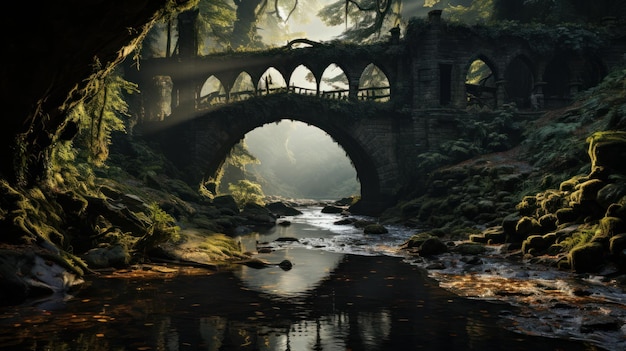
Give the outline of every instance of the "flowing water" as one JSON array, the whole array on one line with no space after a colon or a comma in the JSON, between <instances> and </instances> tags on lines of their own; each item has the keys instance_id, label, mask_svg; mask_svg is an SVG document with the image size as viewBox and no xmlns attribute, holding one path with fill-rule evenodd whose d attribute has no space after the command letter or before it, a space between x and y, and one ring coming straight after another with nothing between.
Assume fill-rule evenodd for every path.
<instances>
[{"instance_id":1,"label":"flowing water","mask_svg":"<svg viewBox=\"0 0 626 351\"><path fill-rule=\"evenodd\" d=\"M85 285L73 295L25 303L21 305L0 307L0 350L269 350L274 351L339 350L624 350L624 329L586 335L573 330L585 313L560 312L554 309L530 308L535 303L527 300L532 294L508 294L509 299L496 298L494 292L524 281L517 270L497 261L486 261L481 272L467 275L454 270L428 271L422 268L430 262L404 256L395 249L411 235L413 231L400 227L388 227L389 234L367 235L350 225L334 225L340 215L320 213L320 207L305 207L302 215L287 218L292 224L239 236L243 248L252 251L259 250L257 257L272 263L288 260L294 265L289 270L275 266L259 269L241 265L234 269L217 272L196 268L172 267L162 273L119 276L114 274L88 277ZM624 318L624 296L603 284L593 295L602 294L605 304L597 303L609 317ZM550 300L559 299L555 291L565 292L572 289L569 281L561 277L553 279L539 273L526 279L529 290L552 284Z\"/></svg>"}]
</instances>

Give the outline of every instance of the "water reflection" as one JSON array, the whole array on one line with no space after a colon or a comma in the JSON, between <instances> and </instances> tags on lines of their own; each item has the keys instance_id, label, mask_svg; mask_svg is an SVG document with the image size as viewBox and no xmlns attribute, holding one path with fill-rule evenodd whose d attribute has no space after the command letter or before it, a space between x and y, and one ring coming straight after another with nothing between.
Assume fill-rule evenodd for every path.
<instances>
[{"instance_id":1,"label":"water reflection","mask_svg":"<svg viewBox=\"0 0 626 351\"><path fill-rule=\"evenodd\" d=\"M301 294L313 289L331 273L338 265L344 255L331 252L309 250L297 247L284 249L258 256L269 262L280 262L286 259L293 263L292 269L285 271L277 267L270 267L262 269L256 269L245 266L235 272L236 276L240 279L245 286L256 291L287 297Z\"/></svg>"},{"instance_id":2,"label":"water reflection","mask_svg":"<svg viewBox=\"0 0 626 351\"><path fill-rule=\"evenodd\" d=\"M179 274L163 274L120 278L115 276L90 277L85 287L72 298L50 305L55 309L47 309L35 304L0 308L0 348L15 350L162 350L167 351L200 350L220 351L239 350L272 351L341 350L367 351L390 350L574 350L599 350L585 342L535 337L511 332L502 315L519 312L508 305L462 298L443 289L420 268L404 262L402 258L383 255L357 255L340 252L341 246L333 244L332 250L313 250L301 243L284 244L261 258L273 262L289 259L295 264L289 272L276 267L257 269L244 267L231 271L213 273L201 269L181 268ZM256 241L271 241L286 235L308 240L316 235L333 243L332 234L324 228L317 232L301 223L291 227L241 238L245 245L256 245Z\"/></svg>"}]
</instances>

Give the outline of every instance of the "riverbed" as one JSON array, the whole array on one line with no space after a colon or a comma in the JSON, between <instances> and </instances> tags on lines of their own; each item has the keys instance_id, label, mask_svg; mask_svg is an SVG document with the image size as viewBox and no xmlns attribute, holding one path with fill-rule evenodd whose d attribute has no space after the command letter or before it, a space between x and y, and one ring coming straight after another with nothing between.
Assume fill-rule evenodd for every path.
<instances>
[{"instance_id":1,"label":"riverbed","mask_svg":"<svg viewBox=\"0 0 626 351\"><path fill-rule=\"evenodd\" d=\"M471 271L461 264L462 258L446 255L438 258L446 263L439 269L424 269L432 266L433 261L406 256L396 248L416 230L400 227L388 227L389 234L366 235L352 225L336 225L339 214L323 214L320 207L302 207L303 215L280 218L291 223L238 236L244 250L259 251L256 257L272 263L288 260L293 264L289 270L275 265L260 269L245 266L219 271L189 267L161 266L151 274L105 274L87 277L85 285L70 296L60 296L13 306L0 307L0 349L17 350L336 350L623 350L626 345L624 328L591 332L581 327L592 313L614 321L626 321L625 294L607 282L501 260L495 251ZM581 289L591 292L584 297L573 293ZM141 273L147 266L133 268Z\"/></svg>"}]
</instances>

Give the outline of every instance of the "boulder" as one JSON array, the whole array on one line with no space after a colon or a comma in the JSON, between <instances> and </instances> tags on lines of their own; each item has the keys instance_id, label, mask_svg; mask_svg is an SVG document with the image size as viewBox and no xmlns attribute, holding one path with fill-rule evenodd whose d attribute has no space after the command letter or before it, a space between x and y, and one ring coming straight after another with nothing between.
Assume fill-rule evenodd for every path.
<instances>
[{"instance_id":1,"label":"boulder","mask_svg":"<svg viewBox=\"0 0 626 351\"><path fill-rule=\"evenodd\" d=\"M568 256L571 269L578 273L588 273L597 272L604 263L604 247L602 244L595 242L591 242L574 248L570 251Z\"/></svg>"}]
</instances>

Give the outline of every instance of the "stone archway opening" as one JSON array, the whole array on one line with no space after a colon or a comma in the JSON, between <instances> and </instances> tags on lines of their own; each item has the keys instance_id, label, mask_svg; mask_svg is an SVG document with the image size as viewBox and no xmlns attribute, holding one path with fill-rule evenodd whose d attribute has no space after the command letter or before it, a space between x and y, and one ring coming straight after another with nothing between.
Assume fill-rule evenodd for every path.
<instances>
[{"instance_id":1,"label":"stone archway opening","mask_svg":"<svg viewBox=\"0 0 626 351\"><path fill-rule=\"evenodd\" d=\"M467 71L465 82L467 106L470 108L495 108L496 104L496 92L495 75L492 69L484 60L479 58L472 61Z\"/></svg>"},{"instance_id":2,"label":"stone archway opening","mask_svg":"<svg viewBox=\"0 0 626 351\"><path fill-rule=\"evenodd\" d=\"M371 62L364 70L361 75L359 82L358 100L368 100L380 102L386 102L390 100L390 86L388 78L380 68Z\"/></svg>"},{"instance_id":3,"label":"stone archway opening","mask_svg":"<svg viewBox=\"0 0 626 351\"><path fill-rule=\"evenodd\" d=\"M237 77L234 82L230 92L230 101L232 102L245 100L255 95L256 91L254 84L250 75L246 72L241 72Z\"/></svg>"},{"instance_id":4,"label":"stone archway opening","mask_svg":"<svg viewBox=\"0 0 626 351\"><path fill-rule=\"evenodd\" d=\"M545 69L543 76L545 83L546 83L543 89L544 97L544 105L548 108L557 108L563 106L569 102L570 88L569 90L570 74L568 66L568 61L566 55L557 55L549 62Z\"/></svg>"},{"instance_id":5,"label":"stone archway opening","mask_svg":"<svg viewBox=\"0 0 626 351\"><path fill-rule=\"evenodd\" d=\"M272 93L284 91L286 90L287 86L286 82L282 74L274 67L270 67L262 74L260 79L257 85L257 90L258 94L265 95Z\"/></svg>"},{"instance_id":6,"label":"stone archway opening","mask_svg":"<svg viewBox=\"0 0 626 351\"><path fill-rule=\"evenodd\" d=\"M293 92L298 94L309 95L317 95L317 82L315 77L311 70L307 66L300 64L292 73L290 79L289 89Z\"/></svg>"},{"instance_id":7,"label":"stone archway opening","mask_svg":"<svg viewBox=\"0 0 626 351\"><path fill-rule=\"evenodd\" d=\"M530 97L533 92L534 84L533 72L528 62L523 58L518 56L510 62L505 72L505 88L507 96L507 100L514 103L518 108L527 109L532 108L531 100Z\"/></svg>"},{"instance_id":8,"label":"stone archway opening","mask_svg":"<svg viewBox=\"0 0 626 351\"><path fill-rule=\"evenodd\" d=\"M284 119L273 123L269 123L249 131L245 136L231 151L229 156L222 167L217 193L230 193L234 186L244 181L248 184L258 184L264 196L272 196L294 199L335 200L347 197L360 196L360 186L355 168L343 148L321 129L303 122L288 119Z\"/></svg>"},{"instance_id":9,"label":"stone archway opening","mask_svg":"<svg viewBox=\"0 0 626 351\"><path fill-rule=\"evenodd\" d=\"M332 63L323 72L320 83L320 92L322 97L334 99L348 99L349 93L349 81L344 71L336 64Z\"/></svg>"},{"instance_id":10,"label":"stone archway opening","mask_svg":"<svg viewBox=\"0 0 626 351\"><path fill-rule=\"evenodd\" d=\"M227 102L227 98L226 91L221 81L212 75L206 80L201 88L199 97L198 102L198 108L205 108Z\"/></svg>"}]
</instances>

